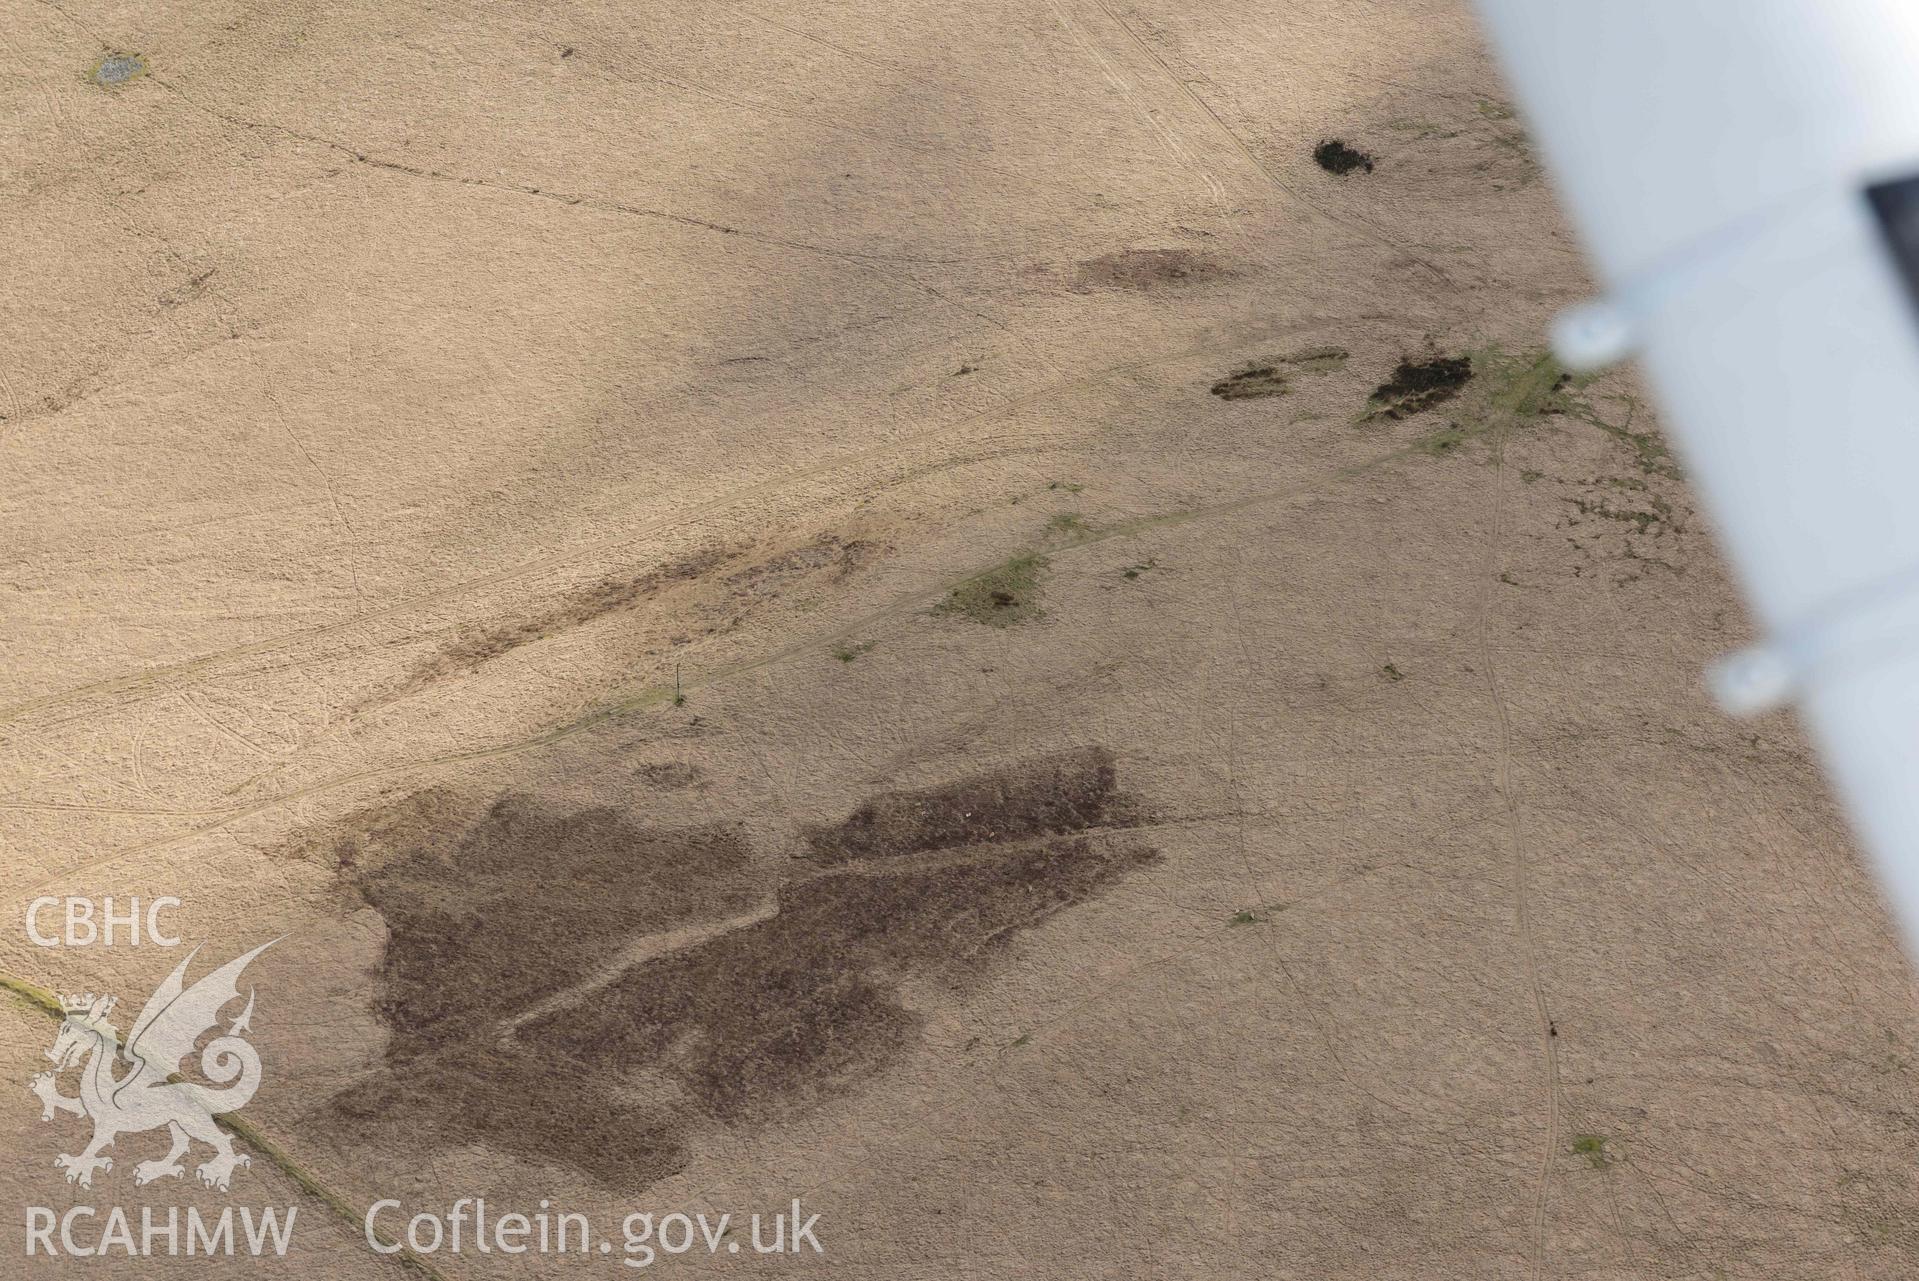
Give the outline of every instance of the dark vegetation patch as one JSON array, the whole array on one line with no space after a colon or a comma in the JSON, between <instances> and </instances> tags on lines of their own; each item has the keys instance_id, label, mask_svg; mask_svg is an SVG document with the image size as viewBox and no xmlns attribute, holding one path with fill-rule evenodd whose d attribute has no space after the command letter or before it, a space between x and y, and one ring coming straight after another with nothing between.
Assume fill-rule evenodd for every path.
<instances>
[{"instance_id":1,"label":"dark vegetation patch","mask_svg":"<svg viewBox=\"0 0 1919 1281\"><path fill-rule=\"evenodd\" d=\"M826 874L782 891L777 916L634 970L600 999L528 1027L527 1037L556 1037L591 1070L618 1071L635 1060L657 1064L703 1111L726 1122L774 1120L842 1094L878 1073L918 1035L919 1018L900 1003L896 985L902 974L963 983L1004 948L1010 936L1092 896L1158 855L1130 842L1066 836L932 868Z\"/></svg>"},{"instance_id":2,"label":"dark vegetation patch","mask_svg":"<svg viewBox=\"0 0 1919 1281\"><path fill-rule=\"evenodd\" d=\"M1369 397L1367 419L1372 420L1399 420L1427 410L1454 397L1473 377L1472 357L1462 355L1455 357L1436 356L1422 360L1402 359L1388 379L1380 384Z\"/></svg>"},{"instance_id":3,"label":"dark vegetation patch","mask_svg":"<svg viewBox=\"0 0 1919 1281\"><path fill-rule=\"evenodd\" d=\"M1556 415L1569 417L1598 429L1629 451L1633 464L1645 477L1684 480L1683 472L1664 441L1652 431L1633 429L1640 409L1637 397L1613 394L1602 399L1625 407L1624 420L1616 423L1606 418L1584 390L1588 381L1564 371L1549 351L1506 354L1493 347L1477 352L1481 362L1474 370L1479 382L1484 384L1488 413L1520 422ZM1534 471L1529 477L1536 481L1540 474Z\"/></svg>"},{"instance_id":4,"label":"dark vegetation patch","mask_svg":"<svg viewBox=\"0 0 1919 1281\"><path fill-rule=\"evenodd\" d=\"M470 625L414 667L409 676L408 689L477 668L520 647L621 612L637 609L672 588L697 582L747 557L746 548L711 545L640 572L609 575L542 608L515 618ZM708 612L736 618L744 607L801 579L825 572L831 581L842 581L882 550L867 541L824 534L814 541L738 569L718 581L721 589Z\"/></svg>"},{"instance_id":5,"label":"dark vegetation patch","mask_svg":"<svg viewBox=\"0 0 1919 1281\"><path fill-rule=\"evenodd\" d=\"M1158 248L1126 251L1086 260L1078 264L1073 282L1076 289L1107 288L1147 290L1212 282L1224 278L1227 273L1215 262L1181 248Z\"/></svg>"},{"instance_id":6,"label":"dark vegetation patch","mask_svg":"<svg viewBox=\"0 0 1919 1281\"><path fill-rule=\"evenodd\" d=\"M1478 349L1472 356L1472 390L1450 422L1412 442L1416 450L1439 458L1455 453L1469 444L1499 430L1529 428L1550 417L1569 416L1585 419L1592 417L1590 406L1577 393L1574 383L1549 352L1506 353L1493 346Z\"/></svg>"},{"instance_id":7,"label":"dark vegetation patch","mask_svg":"<svg viewBox=\"0 0 1919 1281\"><path fill-rule=\"evenodd\" d=\"M1595 1168L1602 1168L1608 1164L1609 1155L1606 1151L1607 1137L1602 1135L1582 1134L1573 1136L1571 1148L1574 1153L1585 1157L1589 1164Z\"/></svg>"},{"instance_id":8,"label":"dark vegetation patch","mask_svg":"<svg viewBox=\"0 0 1919 1281\"><path fill-rule=\"evenodd\" d=\"M443 794L427 792L371 819L364 835L341 836L337 848L354 850L354 884L363 900L380 911L399 946L388 946L377 1009L401 1037L439 1038L496 1010L517 1008L583 979L625 942L665 928L745 911L757 898L749 851L735 835L716 828L670 831L639 828L613 809L556 810L527 795L509 795L475 816Z\"/></svg>"},{"instance_id":9,"label":"dark vegetation patch","mask_svg":"<svg viewBox=\"0 0 1919 1281\"><path fill-rule=\"evenodd\" d=\"M1280 358L1281 362L1300 372L1319 374L1332 372L1344 367L1349 358L1349 352L1341 347L1327 345L1304 348Z\"/></svg>"},{"instance_id":10,"label":"dark vegetation patch","mask_svg":"<svg viewBox=\"0 0 1919 1281\"><path fill-rule=\"evenodd\" d=\"M671 1118L639 1114L611 1096L612 1080L586 1082L565 1054L505 1037L498 1020L587 978L631 941L662 930L726 917L748 909L760 896L743 842L714 827L677 832L638 828L613 810L560 810L526 796L509 796L479 814L444 793L428 792L349 822L357 827L333 842L350 885L386 918L388 936L375 1008L391 1032L381 1072L335 1096L313 1119L342 1144L410 1154L483 1141L532 1156L568 1159L609 1177L665 1173L681 1159Z\"/></svg>"},{"instance_id":11,"label":"dark vegetation patch","mask_svg":"<svg viewBox=\"0 0 1919 1281\"><path fill-rule=\"evenodd\" d=\"M1558 497L1573 509L1561 524L1571 532L1566 539L1580 559L1570 567L1575 577L1602 565L1610 568L1615 586L1626 586L1655 570L1678 576L1687 572L1682 555L1690 512L1681 492L1669 492L1667 482L1681 479L1679 469L1656 434L1634 428L1639 402L1630 395L1593 395L1586 381L1567 373L1548 350L1506 352L1490 345L1473 350L1471 383L1442 425L1426 431L1410 442L1408 450L1442 459L1471 453L1479 442L1487 443L1486 457L1498 456L1501 436L1530 432L1554 421L1589 424L1621 446L1633 470L1624 474L1603 474L1581 481L1520 467L1520 480L1531 486L1550 479ZM1601 403L1626 407L1621 421L1602 411ZM1499 579L1511 587L1523 585L1507 573Z\"/></svg>"},{"instance_id":12,"label":"dark vegetation patch","mask_svg":"<svg viewBox=\"0 0 1919 1281\"><path fill-rule=\"evenodd\" d=\"M725 582L736 587L760 588L786 580L809 575L822 570L829 570L832 581L842 581L869 562L881 550L865 540L842 540L832 534L822 534L812 542L727 575Z\"/></svg>"},{"instance_id":13,"label":"dark vegetation patch","mask_svg":"<svg viewBox=\"0 0 1919 1281\"><path fill-rule=\"evenodd\" d=\"M1015 558L954 587L935 609L936 613L961 616L988 626L1008 627L1040 616L1038 575L1047 565L1046 557L1030 554Z\"/></svg>"},{"instance_id":14,"label":"dark vegetation patch","mask_svg":"<svg viewBox=\"0 0 1919 1281\"><path fill-rule=\"evenodd\" d=\"M1260 398L1285 394L1289 389L1288 378L1274 366L1256 364L1236 372L1213 384L1210 389L1212 395L1229 400Z\"/></svg>"},{"instance_id":15,"label":"dark vegetation patch","mask_svg":"<svg viewBox=\"0 0 1919 1281\"><path fill-rule=\"evenodd\" d=\"M1343 176L1358 170L1369 172L1374 170L1374 161L1371 156L1338 139L1325 139L1316 145L1313 152L1313 158L1320 167L1330 173Z\"/></svg>"},{"instance_id":16,"label":"dark vegetation patch","mask_svg":"<svg viewBox=\"0 0 1919 1281\"><path fill-rule=\"evenodd\" d=\"M1049 518L1044 532L1049 540L1062 543L1070 543L1090 536L1095 529L1080 513L1068 511L1056 513Z\"/></svg>"},{"instance_id":17,"label":"dark vegetation patch","mask_svg":"<svg viewBox=\"0 0 1919 1281\"><path fill-rule=\"evenodd\" d=\"M1602 486L1613 489L1615 493L1591 498L1574 497L1567 500L1584 517L1608 520L1631 526L1636 533L1642 534L1671 528L1674 523L1671 504L1641 483L1633 487L1615 478L1598 482ZM1639 492L1620 492L1635 489Z\"/></svg>"},{"instance_id":18,"label":"dark vegetation patch","mask_svg":"<svg viewBox=\"0 0 1919 1281\"><path fill-rule=\"evenodd\" d=\"M972 844L1027 840L1100 828L1135 826L1144 818L1132 799L1118 790L1112 753L1100 748L1088 748L1030 762L1022 771L990 775L943 787L881 794L861 804L842 824L805 829L811 860L825 865L914 854Z\"/></svg>"},{"instance_id":19,"label":"dark vegetation patch","mask_svg":"<svg viewBox=\"0 0 1919 1281\"><path fill-rule=\"evenodd\" d=\"M649 830L610 810L558 810L530 797L510 797L477 814L433 792L354 819L345 835L308 843L333 857L347 883L386 917L388 935L376 1008L392 1033L380 1071L326 1102L307 1122L338 1145L413 1158L475 1142L528 1159L563 1163L626 1193L682 1168L703 1131L790 1116L867 1083L917 1040L921 1019L900 1000L901 982L919 979L959 989L991 963L1013 934L1093 896L1159 855L1125 835L1092 833L1098 819L1134 821L1140 807L1119 791L1106 753L1082 751L1028 761L944 787L875 798L845 823L808 833L814 849L830 851L831 867L802 862L775 888L728 829ZM620 951L652 937L661 945L619 969Z\"/></svg>"},{"instance_id":20,"label":"dark vegetation patch","mask_svg":"<svg viewBox=\"0 0 1919 1281\"><path fill-rule=\"evenodd\" d=\"M1251 364L1215 383L1210 388L1211 394L1229 400L1261 398L1286 394L1290 389L1292 377L1297 374L1324 374L1343 367L1349 355L1344 349L1328 346L1310 348Z\"/></svg>"},{"instance_id":21,"label":"dark vegetation patch","mask_svg":"<svg viewBox=\"0 0 1919 1281\"><path fill-rule=\"evenodd\" d=\"M1587 405L1578 406L1582 418L1612 437L1631 452L1634 465L1645 475L1683 481L1684 473L1663 439L1652 431L1633 431L1633 423L1637 415L1637 402L1626 397L1627 411L1625 422L1616 425L1602 419Z\"/></svg>"},{"instance_id":22,"label":"dark vegetation patch","mask_svg":"<svg viewBox=\"0 0 1919 1281\"><path fill-rule=\"evenodd\" d=\"M675 584L697 578L740 557L740 549L714 546L703 548L653 568L635 573L608 575L597 582L568 594L544 608L514 619L470 625L415 667L410 677L415 685L475 668L527 644L619 612L636 608Z\"/></svg>"}]
</instances>

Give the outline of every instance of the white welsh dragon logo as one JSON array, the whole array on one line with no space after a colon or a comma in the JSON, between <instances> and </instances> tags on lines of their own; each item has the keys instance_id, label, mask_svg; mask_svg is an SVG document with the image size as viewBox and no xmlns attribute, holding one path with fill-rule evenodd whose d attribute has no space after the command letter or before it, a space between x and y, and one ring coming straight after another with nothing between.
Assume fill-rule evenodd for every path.
<instances>
[{"instance_id":1,"label":"white welsh dragon logo","mask_svg":"<svg viewBox=\"0 0 1919 1281\"><path fill-rule=\"evenodd\" d=\"M234 1151L232 1139L212 1118L239 1109L252 1098L262 1078L258 1053L241 1035L249 1030L254 1004L251 989L243 1012L202 1050L199 1070L220 1089L181 1079L179 1068L202 1034L216 1027L222 1008L239 997L238 978L248 964L271 945L271 941L235 959L187 987L183 978L197 948L160 984L141 1011L124 1046L106 1017L116 1003L112 997L62 997L65 1020L48 1055L57 1068L34 1076L29 1086L42 1102L42 1121L52 1120L58 1111L90 1117L95 1127L91 1141L79 1155L58 1155L53 1163L66 1171L66 1180L90 1188L94 1170L111 1171L112 1160L99 1154L120 1135L166 1126L173 1144L164 1158L139 1162L134 1169L137 1185L184 1174L180 1160L194 1139L214 1148L214 1155L195 1170L202 1184L225 1192L235 1167L249 1164L249 1158ZM59 1094L58 1076L84 1059L78 1096Z\"/></svg>"}]
</instances>

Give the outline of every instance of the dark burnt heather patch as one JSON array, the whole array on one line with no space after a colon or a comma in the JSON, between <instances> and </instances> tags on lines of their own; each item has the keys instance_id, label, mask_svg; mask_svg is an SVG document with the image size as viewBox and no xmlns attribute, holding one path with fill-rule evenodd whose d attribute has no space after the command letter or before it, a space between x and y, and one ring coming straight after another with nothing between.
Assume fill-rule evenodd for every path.
<instances>
[{"instance_id":1,"label":"dark burnt heather patch","mask_svg":"<svg viewBox=\"0 0 1919 1281\"><path fill-rule=\"evenodd\" d=\"M1073 277L1074 288L1080 290L1099 288L1150 290L1207 283L1222 279L1228 274L1216 262L1182 248L1156 248L1125 251L1082 261L1078 264Z\"/></svg>"},{"instance_id":2,"label":"dark burnt heather patch","mask_svg":"<svg viewBox=\"0 0 1919 1281\"><path fill-rule=\"evenodd\" d=\"M1436 356L1423 360L1402 359L1389 378L1378 386L1369 398L1366 419L1396 421L1421 412L1454 397L1473 377L1472 357L1463 355L1456 357Z\"/></svg>"},{"instance_id":3,"label":"dark burnt heather patch","mask_svg":"<svg viewBox=\"0 0 1919 1281\"><path fill-rule=\"evenodd\" d=\"M1343 176L1358 170L1371 173L1374 168L1374 161L1371 156L1338 139L1325 139L1316 145L1313 152L1314 161L1324 170L1338 176Z\"/></svg>"},{"instance_id":4,"label":"dark burnt heather patch","mask_svg":"<svg viewBox=\"0 0 1919 1281\"><path fill-rule=\"evenodd\" d=\"M1342 368L1349 355L1343 348L1323 346L1310 348L1250 364L1213 384L1210 389L1212 395L1228 400L1261 398L1286 394L1290 391L1292 378L1300 374L1326 374Z\"/></svg>"},{"instance_id":5,"label":"dark burnt heather patch","mask_svg":"<svg viewBox=\"0 0 1919 1281\"><path fill-rule=\"evenodd\" d=\"M1210 391L1212 395L1229 400L1261 398L1286 394L1289 389L1288 379L1284 373L1272 365L1255 364L1227 376L1211 386Z\"/></svg>"},{"instance_id":6,"label":"dark burnt heather patch","mask_svg":"<svg viewBox=\"0 0 1919 1281\"><path fill-rule=\"evenodd\" d=\"M598 1172L609 1177L657 1177L678 1166L671 1115L643 1115L614 1097L614 1081L582 1082L580 1065L505 1037L502 1020L605 971L632 942L678 928L706 926L752 910L766 895L743 840L726 829L661 830L639 827L612 809L558 809L529 796L511 795L482 809L435 791L350 819L342 831L305 844L340 870L350 890L385 917L388 933L375 1009L391 1031L382 1069L311 1114L309 1123L342 1147L414 1153L480 1141L547 1158L604 1149ZM566 1100L567 1082L579 1084L581 1099Z\"/></svg>"},{"instance_id":7,"label":"dark burnt heather patch","mask_svg":"<svg viewBox=\"0 0 1919 1281\"><path fill-rule=\"evenodd\" d=\"M613 1079L595 1079L593 1068L556 1046L448 1038L389 1061L377 1076L338 1095L308 1120L328 1141L368 1164L417 1162L443 1150L481 1144L531 1160L572 1166L612 1191L633 1192L685 1167L690 1126L672 1107L636 1105Z\"/></svg>"},{"instance_id":8,"label":"dark burnt heather patch","mask_svg":"<svg viewBox=\"0 0 1919 1281\"><path fill-rule=\"evenodd\" d=\"M704 1113L728 1123L779 1119L845 1093L882 1070L917 1035L919 1019L899 1002L896 983L906 975L960 983L984 965L1009 936L1090 897L1158 854L1126 840L1062 837L979 852L977 859L930 868L827 873L785 889L774 917L635 969L605 993L523 1029L523 1037L551 1045L599 1073L642 1062L666 1074Z\"/></svg>"},{"instance_id":9,"label":"dark burnt heather patch","mask_svg":"<svg viewBox=\"0 0 1919 1281\"><path fill-rule=\"evenodd\" d=\"M465 824L444 806L408 807L406 812L452 822L451 832L395 822L377 838L388 854L361 846L351 879L361 898L384 916L391 936L382 967L378 1011L396 1030L425 1035L447 1022L467 1022L489 1011L516 1008L581 980L633 938L663 929L744 912L761 896L750 881L751 854L736 835L720 828L666 831L638 827L612 809L556 810L527 795L508 795Z\"/></svg>"},{"instance_id":10,"label":"dark burnt heather patch","mask_svg":"<svg viewBox=\"0 0 1919 1281\"><path fill-rule=\"evenodd\" d=\"M845 823L812 834L833 865L800 862L779 885L728 830L652 831L606 810L558 811L524 796L497 803L462 826L444 798L429 797L361 818L356 835L311 843L322 852L351 843L353 858L340 874L388 920L377 1010L392 1032L381 1068L304 1119L318 1136L371 1160L390 1153L409 1159L473 1143L577 1169L607 1187L631 1192L683 1166L703 1132L787 1117L867 1084L915 1042L921 1021L899 995L907 979L963 989L1017 933L1093 896L1160 856L1125 833L1091 831L1136 822L1141 807L1119 789L1106 753L1088 750L1033 760L937 789L875 797ZM452 826L450 836L419 828L422 822Z\"/></svg>"},{"instance_id":11,"label":"dark burnt heather patch","mask_svg":"<svg viewBox=\"0 0 1919 1281\"><path fill-rule=\"evenodd\" d=\"M1027 840L1100 828L1136 826L1144 817L1134 799L1118 790L1113 754L1102 748L1084 748L1031 761L1018 770L989 775L939 787L882 794L863 803L842 823L805 830L810 860L825 865L914 854L976 844Z\"/></svg>"}]
</instances>

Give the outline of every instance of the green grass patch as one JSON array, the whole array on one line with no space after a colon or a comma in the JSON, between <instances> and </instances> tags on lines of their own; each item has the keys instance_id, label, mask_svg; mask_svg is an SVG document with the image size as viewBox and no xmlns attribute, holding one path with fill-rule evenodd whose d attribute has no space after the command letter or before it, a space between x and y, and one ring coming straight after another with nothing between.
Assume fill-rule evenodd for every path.
<instances>
[{"instance_id":1,"label":"green grass patch","mask_svg":"<svg viewBox=\"0 0 1919 1281\"><path fill-rule=\"evenodd\" d=\"M1571 1147L1574 1153L1585 1157L1594 1168L1602 1168L1609 1162L1605 1148L1608 1141L1606 1136L1593 1134L1573 1135Z\"/></svg>"},{"instance_id":2,"label":"green grass patch","mask_svg":"<svg viewBox=\"0 0 1919 1281\"><path fill-rule=\"evenodd\" d=\"M1683 478L1683 471L1663 440L1651 432L1633 431L1632 424L1637 415L1638 401L1631 397L1623 397L1627 407L1627 416L1624 424L1614 425L1603 420L1588 406L1582 406L1582 411L1574 415L1612 437L1631 452L1634 464L1642 473L1678 480Z\"/></svg>"},{"instance_id":3,"label":"green grass patch","mask_svg":"<svg viewBox=\"0 0 1919 1281\"><path fill-rule=\"evenodd\" d=\"M1414 450L1432 456L1446 456L1502 427L1525 426L1552 415L1578 415L1591 409L1577 394L1577 384L1549 351L1510 354L1490 346L1471 353L1472 382L1462 393L1457 417L1444 427L1425 434L1413 443Z\"/></svg>"},{"instance_id":4,"label":"green grass patch","mask_svg":"<svg viewBox=\"0 0 1919 1281\"><path fill-rule=\"evenodd\" d=\"M1043 555L1027 554L1012 559L953 587L945 600L935 607L936 613L960 616L987 626L1010 627L1041 616L1039 574L1049 564Z\"/></svg>"},{"instance_id":5,"label":"green grass patch","mask_svg":"<svg viewBox=\"0 0 1919 1281\"><path fill-rule=\"evenodd\" d=\"M1630 451L1634 466L1644 475L1683 480L1683 473L1664 441L1656 433L1633 429L1639 403L1631 396L1612 396L1604 398L1626 404L1625 422L1610 423L1583 392L1591 377L1570 375L1547 350L1510 353L1490 345L1470 352L1473 380L1459 393L1457 414L1451 422L1412 441L1413 451L1435 457L1449 456L1501 428L1525 427L1558 415L1596 427ZM1359 422L1371 422L1393 414L1382 410L1377 392ZM1523 482L1531 484L1546 478L1543 472L1527 469L1519 473ZM1615 488L1635 487L1620 481L1608 481Z\"/></svg>"},{"instance_id":6,"label":"green grass patch","mask_svg":"<svg viewBox=\"0 0 1919 1281\"><path fill-rule=\"evenodd\" d=\"M1273 916L1283 912L1288 908L1289 902L1280 901L1260 905L1256 907L1239 911L1230 918L1228 923L1232 926L1242 926L1269 922Z\"/></svg>"},{"instance_id":7,"label":"green grass patch","mask_svg":"<svg viewBox=\"0 0 1919 1281\"><path fill-rule=\"evenodd\" d=\"M1455 423L1427 434L1416 441L1414 447L1420 452L1433 457L1442 457L1451 454L1474 438L1478 433L1463 425Z\"/></svg>"},{"instance_id":8,"label":"green grass patch","mask_svg":"<svg viewBox=\"0 0 1919 1281\"><path fill-rule=\"evenodd\" d=\"M1080 514L1073 512L1061 512L1051 516L1045 530L1050 537L1077 537L1090 532L1090 527Z\"/></svg>"}]
</instances>

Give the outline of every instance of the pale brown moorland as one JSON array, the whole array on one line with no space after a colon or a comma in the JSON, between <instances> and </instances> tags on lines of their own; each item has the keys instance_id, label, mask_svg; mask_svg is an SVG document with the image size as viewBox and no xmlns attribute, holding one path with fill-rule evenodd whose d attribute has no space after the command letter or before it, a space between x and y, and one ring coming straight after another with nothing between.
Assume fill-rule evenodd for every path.
<instances>
[{"instance_id":1,"label":"pale brown moorland","mask_svg":"<svg viewBox=\"0 0 1919 1281\"><path fill-rule=\"evenodd\" d=\"M612 1224L629 1210L752 1210L805 1200L825 1257L661 1259L659 1266L857 1277L1891 1277L1917 1273L1913 987L1875 895L1791 721L1728 722L1702 699L1696 673L1747 628L1684 476L1629 371L1574 383L1540 349L1543 322L1586 290L1579 256L1464 6L1453 3L674 5L10 1L5 13L6 359L0 369L1 974L38 990L116 992L131 1017L184 949L34 946L23 921L38 896L181 897L174 922L206 966L283 935L249 972L265 1083L243 1114L258 1142L230 1192L132 1178L165 1137L126 1134L91 1191L65 1185L51 1161L86 1138L27 1091L58 1025L27 998L0 1006L0 1253L23 1249L20 1206L300 1205L293 1255L317 1277L397 1276L361 1238L358 1214L382 1196L441 1213L462 1195L525 1211L545 1197ZM246 1276L254 1260L31 1259L27 1275ZM466 1253L422 1261L446 1278L573 1276L614 1261Z\"/></svg>"}]
</instances>

